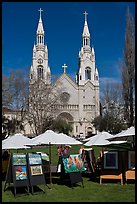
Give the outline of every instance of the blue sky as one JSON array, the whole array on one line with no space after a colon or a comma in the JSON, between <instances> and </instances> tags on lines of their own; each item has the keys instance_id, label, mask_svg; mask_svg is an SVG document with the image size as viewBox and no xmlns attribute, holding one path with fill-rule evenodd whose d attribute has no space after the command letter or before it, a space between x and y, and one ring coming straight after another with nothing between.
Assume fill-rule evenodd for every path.
<instances>
[{"instance_id":1,"label":"blue sky","mask_svg":"<svg viewBox=\"0 0 137 204\"><path fill-rule=\"evenodd\" d=\"M78 67L78 54L82 44L82 35L84 23L84 11L88 11L88 17L87 15L89 29L91 38L91 46L94 46L96 56L96 66L98 69L100 81L109 78L110 80L119 81L120 79L119 63L123 57L123 52L126 23L126 13L128 5L133 16L135 15L135 2L3 2L2 5L2 73L8 75L10 69L19 69L28 70L32 62L32 52L33 46L36 41L36 33L39 17L39 8L43 8L42 17L45 33L45 41L48 45L49 59L49 65L51 69L51 74L58 76L64 72L62 66L65 62L68 65L67 72L74 80Z\"/></svg>"}]
</instances>

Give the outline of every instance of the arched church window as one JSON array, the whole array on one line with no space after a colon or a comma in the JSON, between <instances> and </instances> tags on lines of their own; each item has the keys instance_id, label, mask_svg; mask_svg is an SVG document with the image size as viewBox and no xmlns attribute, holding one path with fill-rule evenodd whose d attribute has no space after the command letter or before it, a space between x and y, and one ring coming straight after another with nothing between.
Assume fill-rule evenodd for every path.
<instances>
[{"instance_id":1,"label":"arched church window","mask_svg":"<svg viewBox=\"0 0 137 204\"><path fill-rule=\"evenodd\" d=\"M85 72L85 80L89 80L87 79L91 80L91 68L90 67L86 67Z\"/></svg>"},{"instance_id":2,"label":"arched church window","mask_svg":"<svg viewBox=\"0 0 137 204\"><path fill-rule=\"evenodd\" d=\"M41 42L41 35L40 37L40 44Z\"/></svg>"},{"instance_id":3,"label":"arched church window","mask_svg":"<svg viewBox=\"0 0 137 204\"><path fill-rule=\"evenodd\" d=\"M30 77L31 80L33 78L33 74L31 74Z\"/></svg>"},{"instance_id":4,"label":"arched church window","mask_svg":"<svg viewBox=\"0 0 137 204\"><path fill-rule=\"evenodd\" d=\"M64 93L61 93L60 98L61 102L66 103L69 101L70 95L70 94L66 92L62 92Z\"/></svg>"},{"instance_id":5,"label":"arched church window","mask_svg":"<svg viewBox=\"0 0 137 204\"><path fill-rule=\"evenodd\" d=\"M88 45L88 40L86 38L86 45Z\"/></svg>"},{"instance_id":6,"label":"arched church window","mask_svg":"<svg viewBox=\"0 0 137 204\"><path fill-rule=\"evenodd\" d=\"M41 66L38 66L37 71L37 75L38 79L43 79L43 66L39 65Z\"/></svg>"}]
</instances>

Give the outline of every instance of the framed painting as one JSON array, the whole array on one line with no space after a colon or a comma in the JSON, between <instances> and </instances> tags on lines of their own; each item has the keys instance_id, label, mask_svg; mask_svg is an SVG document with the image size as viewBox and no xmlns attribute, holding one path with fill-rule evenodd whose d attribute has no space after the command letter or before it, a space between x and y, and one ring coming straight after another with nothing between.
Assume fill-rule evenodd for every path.
<instances>
[{"instance_id":1,"label":"framed painting","mask_svg":"<svg viewBox=\"0 0 137 204\"><path fill-rule=\"evenodd\" d=\"M85 171L85 167L81 157L81 154L74 154L76 155L71 155L67 158L64 158L62 157L63 162L65 171L65 173L78 172Z\"/></svg>"},{"instance_id":2,"label":"framed painting","mask_svg":"<svg viewBox=\"0 0 137 204\"><path fill-rule=\"evenodd\" d=\"M21 154L13 153L13 165L26 165L26 154Z\"/></svg>"},{"instance_id":3,"label":"framed painting","mask_svg":"<svg viewBox=\"0 0 137 204\"><path fill-rule=\"evenodd\" d=\"M16 180L23 180L27 179L27 173L26 166L15 166L15 168Z\"/></svg>"},{"instance_id":4,"label":"framed painting","mask_svg":"<svg viewBox=\"0 0 137 204\"><path fill-rule=\"evenodd\" d=\"M118 169L118 152L114 151L105 151L104 154L104 169Z\"/></svg>"},{"instance_id":5,"label":"framed painting","mask_svg":"<svg viewBox=\"0 0 137 204\"><path fill-rule=\"evenodd\" d=\"M49 156L45 153L41 152L41 156L43 160L49 161Z\"/></svg>"},{"instance_id":6,"label":"framed painting","mask_svg":"<svg viewBox=\"0 0 137 204\"><path fill-rule=\"evenodd\" d=\"M41 175L42 173L42 166L40 165L35 165L37 166L33 166L29 167L31 168L31 174L34 175Z\"/></svg>"},{"instance_id":7,"label":"framed painting","mask_svg":"<svg viewBox=\"0 0 137 204\"><path fill-rule=\"evenodd\" d=\"M38 164L42 164L42 162L41 155L39 154L34 153L36 154L30 153L28 154L29 156L29 164L31 165Z\"/></svg>"},{"instance_id":8,"label":"framed painting","mask_svg":"<svg viewBox=\"0 0 137 204\"><path fill-rule=\"evenodd\" d=\"M128 151L128 168L131 169L135 169L135 151Z\"/></svg>"}]
</instances>

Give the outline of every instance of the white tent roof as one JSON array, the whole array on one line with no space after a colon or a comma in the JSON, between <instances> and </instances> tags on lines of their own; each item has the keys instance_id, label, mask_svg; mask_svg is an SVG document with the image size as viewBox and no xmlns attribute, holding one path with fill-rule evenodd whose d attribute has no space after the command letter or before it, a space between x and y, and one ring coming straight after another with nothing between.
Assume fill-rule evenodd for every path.
<instances>
[{"instance_id":1,"label":"white tent roof","mask_svg":"<svg viewBox=\"0 0 137 204\"><path fill-rule=\"evenodd\" d=\"M84 140L82 141L87 141L92 140L93 141L99 138L100 137L105 138L103 139L108 139L113 137L113 135L105 131L101 132L100 132L97 134L88 138L87 138Z\"/></svg>"},{"instance_id":2,"label":"white tent roof","mask_svg":"<svg viewBox=\"0 0 137 204\"><path fill-rule=\"evenodd\" d=\"M41 134L38 136L30 140L32 141L31 145L50 144L48 143L53 144L72 144L70 145L83 144L79 141L78 141L75 139L71 137L66 135L67 134L59 133L61 134L55 133L55 132L51 130L47 130L45 133ZM28 145L27 142L26 145Z\"/></svg>"},{"instance_id":3,"label":"white tent roof","mask_svg":"<svg viewBox=\"0 0 137 204\"><path fill-rule=\"evenodd\" d=\"M30 148L24 145L27 143L30 143L31 139L27 138L27 137L20 133L18 133L12 136L9 136L8 138L2 141L2 149L17 149L26 148Z\"/></svg>"},{"instance_id":4,"label":"white tent roof","mask_svg":"<svg viewBox=\"0 0 137 204\"><path fill-rule=\"evenodd\" d=\"M135 127L131 126L133 127L128 128L128 129L121 132L113 136L113 138L120 137L134 136L135 134Z\"/></svg>"},{"instance_id":5,"label":"white tent roof","mask_svg":"<svg viewBox=\"0 0 137 204\"><path fill-rule=\"evenodd\" d=\"M105 145L109 144L109 141L105 139L111 138L109 137L112 137L112 135L107 132L103 131L104 132L101 132L96 135L91 137L88 142L83 145L89 146L96 145Z\"/></svg>"},{"instance_id":6,"label":"white tent roof","mask_svg":"<svg viewBox=\"0 0 137 204\"><path fill-rule=\"evenodd\" d=\"M96 135L92 137L91 138L91 139L83 145L87 146L91 146L95 145L98 146L96 145L100 146L99 145L101 146L113 144L118 144L125 143L125 141L114 141L116 142L112 141L114 142L110 142L106 139L112 138L114 136L109 133L104 131L102 132L101 132Z\"/></svg>"}]
</instances>

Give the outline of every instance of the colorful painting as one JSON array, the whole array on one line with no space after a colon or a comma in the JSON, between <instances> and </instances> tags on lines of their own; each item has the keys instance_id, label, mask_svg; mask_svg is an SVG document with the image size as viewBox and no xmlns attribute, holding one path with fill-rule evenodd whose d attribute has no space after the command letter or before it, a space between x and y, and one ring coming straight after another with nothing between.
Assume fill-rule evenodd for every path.
<instances>
[{"instance_id":1,"label":"colorful painting","mask_svg":"<svg viewBox=\"0 0 137 204\"><path fill-rule=\"evenodd\" d=\"M26 166L15 166L15 168L16 180L23 180L27 179L27 175Z\"/></svg>"},{"instance_id":2,"label":"colorful painting","mask_svg":"<svg viewBox=\"0 0 137 204\"><path fill-rule=\"evenodd\" d=\"M118 169L118 152L109 151L105 151L104 154L104 169Z\"/></svg>"},{"instance_id":3,"label":"colorful painting","mask_svg":"<svg viewBox=\"0 0 137 204\"><path fill-rule=\"evenodd\" d=\"M26 154L17 154L13 153L13 165L26 165Z\"/></svg>"},{"instance_id":4,"label":"colorful painting","mask_svg":"<svg viewBox=\"0 0 137 204\"><path fill-rule=\"evenodd\" d=\"M74 154L76 155L71 155L67 158L64 158L62 157L63 162L65 170L65 173L78 172L85 171L85 167L81 157L81 154Z\"/></svg>"},{"instance_id":5,"label":"colorful painting","mask_svg":"<svg viewBox=\"0 0 137 204\"><path fill-rule=\"evenodd\" d=\"M40 165L36 165L38 166L31 166L31 174L34 175L41 175L42 173L42 166Z\"/></svg>"},{"instance_id":6,"label":"colorful painting","mask_svg":"<svg viewBox=\"0 0 137 204\"><path fill-rule=\"evenodd\" d=\"M135 169L135 151L128 151L128 168L131 169Z\"/></svg>"},{"instance_id":7,"label":"colorful painting","mask_svg":"<svg viewBox=\"0 0 137 204\"><path fill-rule=\"evenodd\" d=\"M43 160L49 161L49 156L45 153L41 152L41 156Z\"/></svg>"},{"instance_id":8,"label":"colorful painting","mask_svg":"<svg viewBox=\"0 0 137 204\"><path fill-rule=\"evenodd\" d=\"M42 161L41 156L42 155L38 154L34 153L36 154L32 153L27 154L29 155L29 163L30 165L37 164L42 164Z\"/></svg>"}]
</instances>

